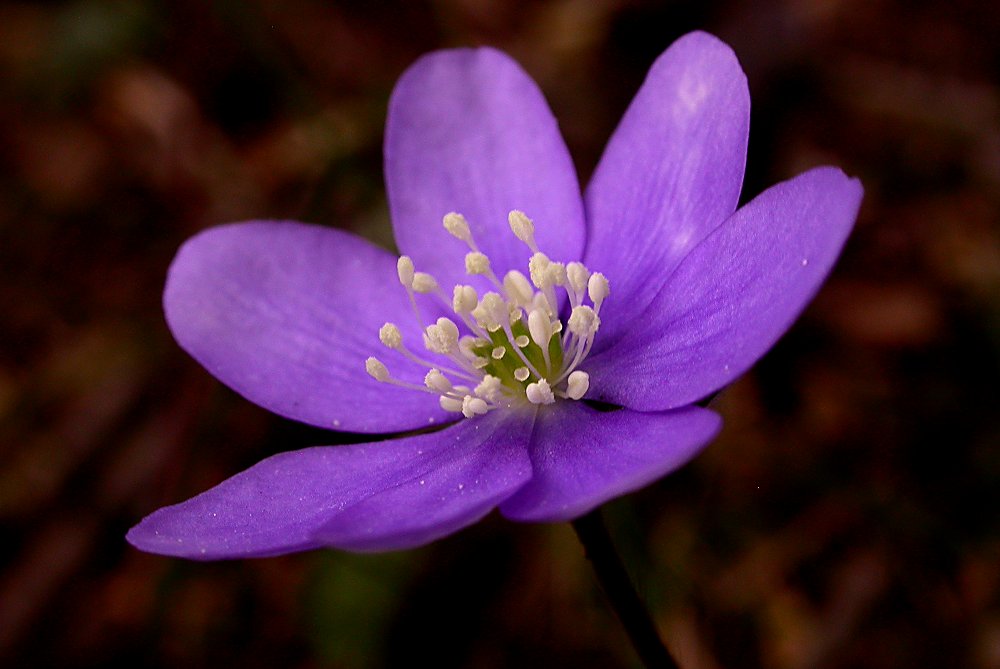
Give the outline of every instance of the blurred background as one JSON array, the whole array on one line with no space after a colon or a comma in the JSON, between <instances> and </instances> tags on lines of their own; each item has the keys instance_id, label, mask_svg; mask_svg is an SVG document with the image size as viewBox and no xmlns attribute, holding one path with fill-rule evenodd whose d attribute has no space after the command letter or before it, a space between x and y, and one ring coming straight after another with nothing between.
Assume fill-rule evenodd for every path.
<instances>
[{"instance_id":1,"label":"blurred background","mask_svg":"<svg viewBox=\"0 0 1000 669\"><path fill-rule=\"evenodd\" d=\"M437 667L634 667L637 663L568 525L517 525L495 517L424 549L381 556L318 552L261 560L200 564L142 554L124 543L125 530L158 506L183 500L275 452L346 439L276 418L224 389L172 342L159 307L166 268L181 241L207 226L247 218L292 218L342 227L391 246L381 172L381 141L387 98L396 77L421 53L446 46L491 44L511 52L540 84L556 113L584 183L648 66L676 37L692 29L708 29L732 45L748 74L754 107L744 199L813 165L834 164L861 178L867 191L856 230L832 278L798 324L758 366L714 401L727 422L723 434L686 469L606 508L609 525L670 646L687 668L1000 667L1000 103L1000 13L990 1L825 0L666 2L631 0L321 2L317 0L75 0L0 4L0 533L0 665L10 667L396 667L422 660Z\"/></svg>"}]
</instances>

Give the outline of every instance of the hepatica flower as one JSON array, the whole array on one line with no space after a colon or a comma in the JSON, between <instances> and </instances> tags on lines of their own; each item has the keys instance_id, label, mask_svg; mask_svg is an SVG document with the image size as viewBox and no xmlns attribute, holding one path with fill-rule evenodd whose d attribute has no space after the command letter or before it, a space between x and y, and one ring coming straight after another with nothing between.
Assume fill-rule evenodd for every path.
<instances>
[{"instance_id":1,"label":"hepatica flower","mask_svg":"<svg viewBox=\"0 0 1000 669\"><path fill-rule=\"evenodd\" d=\"M322 446L275 455L186 502L158 510L131 530L127 539L145 551L197 559L265 556L323 547L369 552L419 546L472 524L495 508L511 520L551 522L575 519L606 501L644 486L688 462L720 429L720 417L696 404L745 372L791 324L827 275L855 219L863 189L837 169L822 166L773 186L737 210L748 137L749 99L745 77L731 49L710 35L695 32L680 39L657 60L609 143L583 196L568 152L540 90L510 57L491 49L440 51L421 59L403 75L390 100L385 142L385 167L389 204L400 258L344 231L291 222L251 221L209 229L185 243L170 268L164 299L167 320L178 342L216 377L250 400L283 416L324 428L404 436L348 446Z\"/></svg>"}]
</instances>

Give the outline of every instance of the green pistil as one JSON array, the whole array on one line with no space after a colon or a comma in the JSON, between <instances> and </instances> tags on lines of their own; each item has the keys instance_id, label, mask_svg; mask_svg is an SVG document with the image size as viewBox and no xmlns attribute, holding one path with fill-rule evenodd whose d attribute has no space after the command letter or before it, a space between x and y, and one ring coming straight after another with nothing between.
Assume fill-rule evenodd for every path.
<instances>
[{"instance_id":1,"label":"green pistil","mask_svg":"<svg viewBox=\"0 0 1000 669\"><path fill-rule=\"evenodd\" d=\"M515 348L515 344L510 341L502 327L490 333L490 343L471 348L475 354L490 361L481 371L499 378L503 385L523 395L529 383L539 380L532 374L522 382L517 380L514 375L515 370L525 366ZM510 326L515 339L525 335L529 340L529 344L520 350L535 369L545 374L549 382L555 377L562 365L563 355L559 333L554 333L549 340L549 349L550 365L547 369L541 347L532 340L527 327L521 319ZM498 360L492 357L492 350L497 347L502 347L506 350L504 356Z\"/></svg>"}]
</instances>

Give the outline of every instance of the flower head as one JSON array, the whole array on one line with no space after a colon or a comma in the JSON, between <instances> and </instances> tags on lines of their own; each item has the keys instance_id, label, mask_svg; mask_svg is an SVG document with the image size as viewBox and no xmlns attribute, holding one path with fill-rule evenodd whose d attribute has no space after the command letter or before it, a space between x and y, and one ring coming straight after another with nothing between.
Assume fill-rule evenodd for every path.
<instances>
[{"instance_id":1,"label":"flower head","mask_svg":"<svg viewBox=\"0 0 1000 669\"><path fill-rule=\"evenodd\" d=\"M493 509L518 522L574 519L613 497L638 489L683 465L718 432L720 418L696 404L746 371L786 330L828 274L855 219L863 189L836 168L817 168L772 187L739 209L750 109L745 77L731 49L710 35L694 32L678 40L657 60L610 142L582 198L573 166L554 119L537 87L510 58L492 49L442 51L425 56L403 75L390 101L385 150L386 182L399 258L345 232L291 222L247 222L210 229L185 243L171 267L163 300L169 324L178 342L215 376L251 400L281 415L321 427L371 433L393 433L438 426L443 429L373 443L308 449L275 455L186 502L156 511L129 532L129 540L143 550L198 559L262 556L321 547L363 551L405 548L426 543L475 522ZM597 410L589 400L618 408Z\"/></svg>"}]
</instances>

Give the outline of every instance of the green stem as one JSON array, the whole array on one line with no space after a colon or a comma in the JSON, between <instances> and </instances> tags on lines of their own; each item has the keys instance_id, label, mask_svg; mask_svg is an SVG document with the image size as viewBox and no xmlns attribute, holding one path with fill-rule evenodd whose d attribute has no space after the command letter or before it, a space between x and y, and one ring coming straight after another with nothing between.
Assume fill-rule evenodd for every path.
<instances>
[{"instance_id":1,"label":"green stem","mask_svg":"<svg viewBox=\"0 0 1000 669\"><path fill-rule=\"evenodd\" d=\"M680 669L662 641L650 614L635 589L622 563L604 523L599 508L571 522L596 573L597 579L637 653L647 669Z\"/></svg>"}]
</instances>

